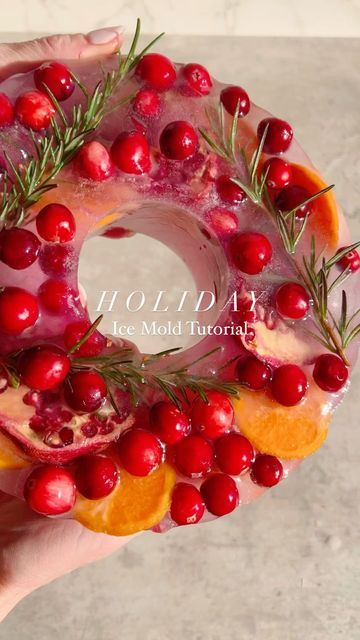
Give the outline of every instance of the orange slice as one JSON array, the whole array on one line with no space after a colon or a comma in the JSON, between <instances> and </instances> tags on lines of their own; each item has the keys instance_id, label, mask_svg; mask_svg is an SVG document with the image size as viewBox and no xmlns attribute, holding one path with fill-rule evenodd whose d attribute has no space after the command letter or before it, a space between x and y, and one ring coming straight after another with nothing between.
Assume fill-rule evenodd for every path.
<instances>
[{"instance_id":1,"label":"orange slice","mask_svg":"<svg viewBox=\"0 0 360 640\"><path fill-rule=\"evenodd\" d=\"M303 458L311 454L321 447L326 437L331 416L326 401L326 395L311 386L301 404L291 407L286 407L277 403L265 393L239 389L239 399L233 401L234 405L237 426L243 435L248 438L255 448L261 452L287 459Z\"/></svg>"},{"instance_id":2,"label":"orange slice","mask_svg":"<svg viewBox=\"0 0 360 640\"><path fill-rule=\"evenodd\" d=\"M149 529L159 523L169 509L172 490L175 483L175 472L169 464L163 463L160 467L148 476L144 477L135 477L120 469L120 483L108 497L100 500L92 501L79 496L75 505L73 515L82 525L96 532L103 532L111 535L120 536L130 535L143 530Z\"/></svg>"},{"instance_id":3,"label":"orange slice","mask_svg":"<svg viewBox=\"0 0 360 640\"><path fill-rule=\"evenodd\" d=\"M31 461L22 450L21 448L16 445L13 441L4 434L0 432L0 470L11 469L20 469L25 468L31 465Z\"/></svg>"}]
</instances>

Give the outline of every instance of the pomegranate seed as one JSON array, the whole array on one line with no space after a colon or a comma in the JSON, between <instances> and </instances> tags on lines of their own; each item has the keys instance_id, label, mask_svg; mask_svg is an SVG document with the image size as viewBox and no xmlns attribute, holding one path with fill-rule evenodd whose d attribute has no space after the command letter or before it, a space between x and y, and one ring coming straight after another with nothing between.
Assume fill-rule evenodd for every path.
<instances>
[{"instance_id":1,"label":"pomegranate seed","mask_svg":"<svg viewBox=\"0 0 360 640\"><path fill-rule=\"evenodd\" d=\"M46 390L54 388L60 384L66 377L70 369L70 360L66 353L60 348L54 345L50 345L44 344L28 349L21 354L17 364L18 369L22 382L30 388L38 390Z\"/></svg>"},{"instance_id":2,"label":"pomegranate seed","mask_svg":"<svg viewBox=\"0 0 360 640\"><path fill-rule=\"evenodd\" d=\"M280 461L275 456L264 454L256 457L251 469L251 479L258 485L266 487L272 487L279 483L283 476L283 467Z\"/></svg>"},{"instance_id":3,"label":"pomegranate seed","mask_svg":"<svg viewBox=\"0 0 360 640\"><path fill-rule=\"evenodd\" d=\"M184 160L194 155L198 148L198 136L193 126L188 121L177 120L179 121L170 122L163 130L160 136L160 148L163 154L168 158L174 160Z\"/></svg>"},{"instance_id":4,"label":"pomegranate seed","mask_svg":"<svg viewBox=\"0 0 360 640\"><path fill-rule=\"evenodd\" d=\"M152 89L148 89L144 88L139 90L132 101L133 109L140 117L152 119L158 117L160 114L162 106L161 100L158 93Z\"/></svg>"},{"instance_id":5,"label":"pomegranate seed","mask_svg":"<svg viewBox=\"0 0 360 640\"><path fill-rule=\"evenodd\" d=\"M136 68L136 76L147 84L159 90L165 90L170 88L176 80L176 70L170 59L163 55L155 53L150 54L147 54L141 59Z\"/></svg>"},{"instance_id":6,"label":"pomegranate seed","mask_svg":"<svg viewBox=\"0 0 360 640\"><path fill-rule=\"evenodd\" d=\"M194 63L189 63L184 66L182 72L187 84L194 93L194 94L207 95L210 93L213 84L209 73L205 67L200 64Z\"/></svg>"},{"instance_id":7,"label":"pomegranate seed","mask_svg":"<svg viewBox=\"0 0 360 640\"><path fill-rule=\"evenodd\" d=\"M76 257L72 247L60 244L48 244L50 245L43 246L40 252L39 257L40 265L43 272L48 275L55 276L64 276L73 270L76 265Z\"/></svg>"},{"instance_id":8,"label":"pomegranate seed","mask_svg":"<svg viewBox=\"0 0 360 640\"><path fill-rule=\"evenodd\" d=\"M231 244L232 255L235 263L238 268L245 273L252 275L259 274L270 261L272 256L272 247L267 237L262 234L254 232L247 232L237 235L234 239Z\"/></svg>"},{"instance_id":9,"label":"pomegranate seed","mask_svg":"<svg viewBox=\"0 0 360 640\"><path fill-rule=\"evenodd\" d=\"M0 252L1 260L8 266L19 271L25 269L35 262L38 256L40 248L40 243L37 237L32 232L25 229L17 228L12 228L1 233L1 241Z\"/></svg>"},{"instance_id":10,"label":"pomegranate seed","mask_svg":"<svg viewBox=\"0 0 360 640\"><path fill-rule=\"evenodd\" d=\"M291 165L282 159L277 157L270 158L264 163L262 171L263 175L267 174L266 175L266 184L268 188L275 189L282 189L288 185L291 181L292 177L292 170Z\"/></svg>"},{"instance_id":11,"label":"pomegranate seed","mask_svg":"<svg viewBox=\"0 0 360 640\"><path fill-rule=\"evenodd\" d=\"M34 325L38 319L39 311L36 297L29 292L21 288L15 287L4 287L0 293L0 332L15 336L20 334L28 328Z\"/></svg>"},{"instance_id":12,"label":"pomegranate seed","mask_svg":"<svg viewBox=\"0 0 360 640\"><path fill-rule=\"evenodd\" d=\"M35 415L30 418L29 423L29 427L34 431L37 433L40 433L44 431L48 425L48 423L47 419L43 416L37 415Z\"/></svg>"},{"instance_id":13,"label":"pomegranate seed","mask_svg":"<svg viewBox=\"0 0 360 640\"><path fill-rule=\"evenodd\" d=\"M71 241L75 234L76 226L74 217L71 211L64 205L57 203L53 203L43 207L36 217L36 225L39 235L45 240L49 242L58 242L62 243Z\"/></svg>"},{"instance_id":14,"label":"pomegranate seed","mask_svg":"<svg viewBox=\"0 0 360 640\"><path fill-rule=\"evenodd\" d=\"M83 145L78 153L76 157L76 166L80 174L85 178L100 182L109 178L113 171L113 165L110 154L104 145L98 141L94 140Z\"/></svg>"},{"instance_id":15,"label":"pomegranate seed","mask_svg":"<svg viewBox=\"0 0 360 640\"><path fill-rule=\"evenodd\" d=\"M174 403L163 401L157 403L151 408L150 415L150 426L154 433L158 436L160 440L166 444L175 444L190 432L190 421L186 414L178 408Z\"/></svg>"},{"instance_id":16,"label":"pomegranate seed","mask_svg":"<svg viewBox=\"0 0 360 640\"><path fill-rule=\"evenodd\" d=\"M278 209L283 212L287 212L292 210L296 210L296 217L299 219L303 219L312 213L312 203L301 205L312 195L304 188L297 185L290 185L278 193L275 202Z\"/></svg>"},{"instance_id":17,"label":"pomegranate seed","mask_svg":"<svg viewBox=\"0 0 360 640\"><path fill-rule=\"evenodd\" d=\"M178 483L175 487L172 495L172 499L170 513L172 520L179 525L186 525L195 524L200 521L204 513L205 506L200 491L193 485L186 483Z\"/></svg>"},{"instance_id":18,"label":"pomegranate seed","mask_svg":"<svg viewBox=\"0 0 360 640\"><path fill-rule=\"evenodd\" d=\"M69 471L63 468L51 465L35 468L27 478L24 489L24 497L29 507L34 511L42 515L50 516L63 514L71 510L75 502L76 496L76 487L73 477Z\"/></svg>"},{"instance_id":19,"label":"pomegranate seed","mask_svg":"<svg viewBox=\"0 0 360 640\"><path fill-rule=\"evenodd\" d=\"M106 337L102 335L99 331L95 330L85 342L80 347L75 350L74 355L82 357L91 357L99 355L103 351L106 346ZM66 328L64 334L64 342L67 349L70 349L84 336L91 326L90 322L86 320L81 320L70 323Z\"/></svg>"},{"instance_id":20,"label":"pomegranate seed","mask_svg":"<svg viewBox=\"0 0 360 640\"><path fill-rule=\"evenodd\" d=\"M357 272L360 268L360 256L357 250L353 248L353 250L346 253L336 264L342 271L348 268L351 272ZM337 253L339 253L345 249L345 247L341 247Z\"/></svg>"},{"instance_id":21,"label":"pomegranate seed","mask_svg":"<svg viewBox=\"0 0 360 640\"><path fill-rule=\"evenodd\" d=\"M310 301L309 296L305 288L300 284L293 282L288 282L279 287L276 293L275 301L277 310L280 315L286 318L297 319L303 318L307 313L310 307Z\"/></svg>"},{"instance_id":22,"label":"pomegranate seed","mask_svg":"<svg viewBox=\"0 0 360 640\"><path fill-rule=\"evenodd\" d=\"M64 427L59 431L59 435L63 445L65 446L69 446L73 444L74 438L74 433L72 429L68 427Z\"/></svg>"},{"instance_id":23,"label":"pomegranate seed","mask_svg":"<svg viewBox=\"0 0 360 640\"><path fill-rule=\"evenodd\" d=\"M264 119L259 123L257 133L260 141L265 131L266 126L268 126L266 137L263 149L264 153L275 154L285 152L290 146L293 136L293 131L289 123L283 120L273 117L269 117Z\"/></svg>"},{"instance_id":24,"label":"pomegranate seed","mask_svg":"<svg viewBox=\"0 0 360 640\"><path fill-rule=\"evenodd\" d=\"M139 428L133 428L125 431L121 436L118 442L120 459L126 471L135 476L147 476L159 466L162 461L163 451L160 443L157 437L149 431Z\"/></svg>"},{"instance_id":25,"label":"pomegranate seed","mask_svg":"<svg viewBox=\"0 0 360 640\"><path fill-rule=\"evenodd\" d=\"M107 456L97 455L92 456L85 456L78 461L75 476L76 485L80 493L86 498L90 500L97 500L108 496L115 488L119 479L119 475L117 467L111 458Z\"/></svg>"},{"instance_id":26,"label":"pomegranate seed","mask_svg":"<svg viewBox=\"0 0 360 640\"><path fill-rule=\"evenodd\" d=\"M237 372L237 378L239 382L253 390L260 390L267 386L267 385L271 379L272 372L270 367L264 362L258 359L256 356L251 355L241 360L237 364L236 370Z\"/></svg>"},{"instance_id":27,"label":"pomegranate seed","mask_svg":"<svg viewBox=\"0 0 360 640\"><path fill-rule=\"evenodd\" d=\"M299 366L291 364L281 366L274 371L271 383L271 390L274 397L277 402L285 406L292 406L298 404L305 395L308 385L306 376Z\"/></svg>"},{"instance_id":28,"label":"pomegranate seed","mask_svg":"<svg viewBox=\"0 0 360 640\"><path fill-rule=\"evenodd\" d=\"M70 309L79 298L79 294L67 284L64 280L48 279L40 286L38 293L40 303L43 308L50 313L54 313L55 314Z\"/></svg>"},{"instance_id":29,"label":"pomegranate seed","mask_svg":"<svg viewBox=\"0 0 360 640\"><path fill-rule=\"evenodd\" d=\"M209 391L207 394L207 402L198 397L192 404L190 414L192 426L205 437L211 439L216 439L231 429L234 421L234 412L232 404L227 395L217 391Z\"/></svg>"},{"instance_id":30,"label":"pomegranate seed","mask_svg":"<svg viewBox=\"0 0 360 640\"><path fill-rule=\"evenodd\" d=\"M9 98L5 94L0 92L0 128L8 126L13 124L14 118L14 109L12 104Z\"/></svg>"},{"instance_id":31,"label":"pomegranate seed","mask_svg":"<svg viewBox=\"0 0 360 640\"><path fill-rule=\"evenodd\" d=\"M209 472L212 467L214 459L214 455L212 447L203 437L196 435L189 435L177 444L175 450L175 462L177 467L182 474L189 477L200 477Z\"/></svg>"},{"instance_id":32,"label":"pomegranate seed","mask_svg":"<svg viewBox=\"0 0 360 640\"><path fill-rule=\"evenodd\" d=\"M210 226L215 233L220 236L227 236L233 234L237 230L238 226L238 220L237 215L233 212L224 208L219 207L215 207L207 213L208 222Z\"/></svg>"},{"instance_id":33,"label":"pomegranate seed","mask_svg":"<svg viewBox=\"0 0 360 640\"><path fill-rule=\"evenodd\" d=\"M88 438L93 438L98 432L98 427L96 423L90 420L81 426L81 431L84 436Z\"/></svg>"},{"instance_id":34,"label":"pomegranate seed","mask_svg":"<svg viewBox=\"0 0 360 640\"><path fill-rule=\"evenodd\" d=\"M230 433L216 440L215 445L216 458L218 466L221 471L230 475L237 475L250 468L251 465L254 458L254 450L250 442L243 436L237 433Z\"/></svg>"},{"instance_id":35,"label":"pomegranate seed","mask_svg":"<svg viewBox=\"0 0 360 640\"><path fill-rule=\"evenodd\" d=\"M221 102L227 111L230 115L234 115L239 104L239 117L243 117L247 115L250 109L250 102L249 97L247 93L242 87L233 85L225 88L221 91L220 98Z\"/></svg>"},{"instance_id":36,"label":"pomegranate seed","mask_svg":"<svg viewBox=\"0 0 360 640\"><path fill-rule=\"evenodd\" d=\"M205 502L206 507L209 512L219 517L230 513L238 506L239 498L239 493L235 481L228 475L220 473L217 473L206 479L201 486L201 494Z\"/></svg>"},{"instance_id":37,"label":"pomegranate seed","mask_svg":"<svg viewBox=\"0 0 360 640\"><path fill-rule=\"evenodd\" d=\"M71 375L70 380L68 379L65 384L65 398L70 407L76 411L85 412L90 412L98 410L102 404L104 399L107 395L107 387L105 382L101 375L94 371L79 371Z\"/></svg>"},{"instance_id":38,"label":"pomegranate seed","mask_svg":"<svg viewBox=\"0 0 360 640\"><path fill-rule=\"evenodd\" d=\"M15 105L15 114L18 120L23 126L38 131L49 126L51 119L55 114L55 109L50 99L43 93L39 91L30 91L17 98Z\"/></svg>"},{"instance_id":39,"label":"pomegranate seed","mask_svg":"<svg viewBox=\"0 0 360 640\"><path fill-rule=\"evenodd\" d=\"M34 76L35 86L41 91L46 93L46 86L58 101L62 101L71 96L75 88L75 83L68 68L63 64L56 62L46 62L34 71Z\"/></svg>"},{"instance_id":40,"label":"pomegranate seed","mask_svg":"<svg viewBox=\"0 0 360 640\"><path fill-rule=\"evenodd\" d=\"M313 378L318 386L325 391L334 393L340 390L346 382L348 378L348 369L341 358L334 354L323 354L317 357L313 371Z\"/></svg>"},{"instance_id":41,"label":"pomegranate seed","mask_svg":"<svg viewBox=\"0 0 360 640\"><path fill-rule=\"evenodd\" d=\"M217 178L215 185L217 192L221 200L228 203L232 205L237 205L242 203L246 198L246 194L242 188L233 182L230 175L222 175Z\"/></svg>"},{"instance_id":42,"label":"pomegranate seed","mask_svg":"<svg viewBox=\"0 0 360 640\"><path fill-rule=\"evenodd\" d=\"M38 391L30 390L23 396L22 400L26 405L35 407L36 409L40 409L40 408L42 404L42 397L41 395Z\"/></svg>"},{"instance_id":43,"label":"pomegranate seed","mask_svg":"<svg viewBox=\"0 0 360 640\"><path fill-rule=\"evenodd\" d=\"M115 140L111 148L111 156L113 161L117 168L126 173L139 175L148 172L151 166L149 145L143 134L135 131L129 132L122 132Z\"/></svg>"}]
</instances>

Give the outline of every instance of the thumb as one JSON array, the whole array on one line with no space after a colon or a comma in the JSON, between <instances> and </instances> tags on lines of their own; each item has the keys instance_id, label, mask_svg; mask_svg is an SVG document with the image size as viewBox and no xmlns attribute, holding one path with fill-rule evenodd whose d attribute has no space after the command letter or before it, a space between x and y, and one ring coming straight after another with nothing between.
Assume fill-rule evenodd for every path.
<instances>
[{"instance_id":1,"label":"thumb","mask_svg":"<svg viewBox=\"0 0 360 640\"><path fill-rule=\"evenodd\" d=\"M0 81L16 73L28 71L45 61L58 59L69 60L99 58L109 55L118 50L123 41L123 27L109 27L90 32L86 35L81 34L67 35L54 35L25 42L6 44L0 44Z\"/></svg>"}]
</instances>

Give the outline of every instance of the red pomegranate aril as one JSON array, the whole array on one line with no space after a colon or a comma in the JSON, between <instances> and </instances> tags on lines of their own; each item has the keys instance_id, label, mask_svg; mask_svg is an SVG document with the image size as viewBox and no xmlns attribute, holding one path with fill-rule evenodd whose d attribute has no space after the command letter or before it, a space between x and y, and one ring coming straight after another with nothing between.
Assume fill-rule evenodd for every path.
<instances>
[{"instance_id":1,"label":"red pomegranate aril","mask_svg":"<svg viewBox=\"0 0 360 640\"><path fill-rule=\"evenodd\" d=\"M143 134L137 131L122 132L115 140L111 148L111 158L117 168L126 173L131 174L140 175L149 171L151 166L150 155L150 149L147 140Z\"/></svg>"},{"instance_id":2,"label":"red pomegranate aril","mask_svg":"<svg viewBox=\"0 0 360 640\"><path fill-rule=\"evenodd\" d=\"M74 505L76 497L76 488L73 476L69 471L63 468L52 465L47 465L35 469L27 478L24 489L24 497L29 507L38 514L49 516L53 516L66 513L71 510Z\"/></svg>"},{"instance_id":3,"label":"red pomegranate aril","mask_svg":"<svg viewBox=\"0 0 360 640\"><path fill-rule=\"evenodd\" d=\"M104 455L94 455L92 456L86 456L78 460L75 475L75 479L78 491L86 498L90 500L98 500L107 496L115 489L119 479L119 475L117 467L113 460L109 457Z\"/></svg>"},{"instance_id":4,"label":"red pomegranate aril","mask_svg":"<svg viewBox=\"0 0 360 640\"><path fill-rule=\"evenodd\" d=\"M61 441L64 446L68 446L73 444L74 440L74 433L72 429L68 427L64 427L60 429L59 434Z\"/></svg>"},{"instance_id":5,"label":"red pomegranate aril","mask_svg":"<svg viewBox=\"0 0 360 640\"><path fill-rule=\"evenodd\" d=\"M274 486L280 482L283 476L283 467L279 459L271 455L265 454L261 454L256 457L251 469L251 477L253 481L260 486L269 487Z\"/></svg>"},{"instance_id":6,"label":"red pomegranate aril","mask_svg":"<svg viewBox=\"0 0 360 640\"><path fill-rule=\"evenodd\" d=\"M213 515L220 517L230 513L238 506L239 500L239 493L235 481L228 475L221 473L216 473L205 480L201 486L200 490L207 509Z\"/></svg>"},{"instance_id":7,"label":"red pomegranate aril","mask_svg":"<svg viewBox=\"0 0 360 640\"><path fill-rule=\"evenodd\" d=\"M308 385L306 375L299 366L292 364L287 364L279 367L274 371L271 383L271 390L273 396L277 402L285 406L293 406L299 403L305 395Z\"/></svg>"},{"instance_id":8,"label":"red pomegranate aril","mask_svg":"<svg viewBox=\"0 0 360 640\"><path fill-rule=\"evenodd\" d=\"M312 213L312 203L303 204L312 194L300 185L289 185L279 192L275 201L276 207L282 212L288 212L296 209L296 218L303 219Z\"/></svg>"},{"instance_id":9,"label":"red pomegranate aril","mask_svg":"<svg viewBox=\"0 0 360 640\"><path fill-rule=\"evenodd\" d=\"M65 351L54 345L49 345L46 344L33 347L22 352L17 363L17 366L22 382L30 388L42 391L55 388L65 379L70 369L71 362Z\"/></svg>"},{"instance_id":10,"label":"red pomegranate aril","mask_svg":"<svg viewBox=\"0 0 360 640\"><path fill-rule=\"evenodd\" d=\"M38 319L39 311L37 300L35 296L26 290L18 287L5 287L0 293L0 332L10 335L15 336L19 335L28 328L33 326Z\"/></svg>"},{"instance_id":11,"label":"red pomegranate aril","mask_svg":"<svg viewBox=\"0 0 360 640\"><path fill-rule=\"evenodd\" d=\"M39 288L38 295L41 306L50 313L54 314L62 312L67 310L74 306L75 302L79 300L79 294L67 284L65 280L47 279Z\"/></svg>"},{"instance_id":12,"label":"red pomegranate aril","mask_svg":"<svg viewBox=\"0 0 360 640\"><path fill-rule=\"evenodd\" d=\"M200 64L194 63L189 63L184 66L182 71L183 75L186 80L188 86L193 90L194 94L203 95L208 95L210 92L213 84L209 73L205 67Z\"/></svg>"},{"instance_id":13,"label":"red pomegranate aril","mask_svg":"<svg viewBox=\"0 0 360 640\"><path fill-rule=\"evenodd\" d=\"M89 421L82 425L81 427L81 431L83 435L87 438L93 438L98 432L98 425L94 422L90 420Z\"/></svg>"},{"instance_id":14,"label":"red pomegranate aril","mask_svg":"<svg viewBox=\"0 0 360 640\"><path fill-rule=\"evenodd\" d=\"M113 171L113 165L110 154L106 147L101 143L96 140L83 144L75 159L77 169L81 176L88 179L99 182L108 179L111 175Z\"/></svg>"},{"instance_id":15,"label":"red pomegranate aril","mask_svg":"<svg viewBox=\"0 0 360 640\"><path fill-rule=\"evenodd\" d=\"M58 101L63 101L72 95L75 88L75 83L68 68L64 65L58 62L46 62L34 71L34 79L36 87L41 91L46 93L46 89L47 87Z\"/></svg>"},{"instance_id":16,"label":"red pomegranate aril","mask_svg":"<svg viewBox=\"0 0 360 640\"><path fill-rule=\"evenodd\" d=\"M102 376L94 371L79 371L74 373L67 380L65 384L65 398L69 406L76 411L83 412L92 412L98 410L101 406L105 397L107 396L107 386Z\"/></svg>"},{"instance_id":17,"label":"red pomegranate aril","mask_svg":"<svg viewBox=\"0 0 360 640\"><path fill-rule=\"evenodd\" d=\"M264 362L260 360L255 356L251 355L239 361L236 368L237 380L242 384L253 390L260 390L267 386L271 379L272 372L270 367Z\"/></svg>"},{"instance_id":18,"label":"red pomegranate aril","mask_svg":"<svg viewBox=\"0 0 360 640\"><path fill-rule=\"evenodd\" d=\"M246 198L246 194L243 189L234 182L229 175L220 175L216 180L215 186L218 194L221 200L225 202L234 206L242 203Z\"/></svg>"},{"instance_id":19,"label":"red pomegranate aril","mask_svg":"<svg viewBox=\"0 0 360 640\"><path fill-rule=\"evenodd\" d=\"M220 236L227 236L232 234L237 231L238 225L238 220L237 215L233 212L224 208L216 207L208 212L207 216L208 222L210 226L215 233Z\"/></svg>"},{"instance_id":20,"label":"red pomegranate aril","mask_svg":"<svg viewBox=\"0 0 360 640\"><path fill-rule=\"evenodd\" d=\"M14 118L14 108L8 96L0 92L0 128L9 126L13 124Z\"/></svg>"},{"instance_id":21,"label":"red pomegranate aril","mask_svg":"<svg viewBox=\"0 0 360 640\"><path fill-rule=\"evenodd\" d=\"M12 228L1 233L0 242L0 256L2 261L11 268L18 270L22 270L32 265L36 260L38 256L40 248L40 242L36 236L32 232L25 229L17 228Z\"/></svg>"},{"instance_id":22,"label":"red pomegranate aril","mask_svg":"<svg viewBox=\"0 0 360 640\"><path fill-rule=\"evenodd\" d=\"M118 442L118 449L121 462L126 471L135 476L147 476L159 466L162 461L163 455L163 450L157 437L151 432L141 428L133 428L126 431L122 434Z\"/></svg>"},{"instance_id":23,"label":"red pomegranate aril","mask_svg":"<svg viewBox=\"0 0 360 640\"><path fill-rule=\"evenodd\" d=\"M38 131L49 126L51 119L55 114L55 109L50 99L43 93L39 91L30 91L17 98L15 105L15 113L16 117L21 124L26 127Z\"/></svg>"},{"instance_id":24,"label":"red pomegranate aril","mask_svg":"<svg viewBox=\"0 0 360 640\"><path fill-rule=\"evenodd\" d=\"M264 119L259 123L257 131L259 142L262 138L266 127L268 127L263 148L263 152L270 154L276 154L285 152L289 147L293 138L293 131L289 123L283 120L273 117L269 117Z\"/></svg>"},{"instance_id":25,"label":"red pomegranate aril","mask_svg":"<svg viewBox=\"0 0 360 640\"><path fill-rule=\"evenodd\" d=\"M191 428L189 419L187 415L177 407L173 402L161 401L152 406L150 413L150 425L152 430L162 442L169 445L177 443L179 441L185 436L189 434Z\"/></svg>"},{"instance_id":26,"label":"red pomegranate aril","mask_svg":"<svg viewBox=\"0 0 360 640\"><path fill-rule=\"evenodd\" d=\"M190 477L202 477L211 470L214 460L214 455L212 446L202 436L196 435L190 435L178 442L175 448L175 463L180 472L184 475Z\"/></svg>"},{"instance_id":27,"label":"red pomegranate aril","mask_svg":"<svg viewBox=\"0 0 360 640\"><path fill-rule=\"evenodd\" d=\"M176 80L176 70L170 59L163 55L156 53L149 53L142 57L136 68L136 76L147 84L159 90L165 90L170 88Z\"/></svg>"},{"instance_id":28,"label":"red pomegranate aril","mask_svg":"<svg viewBox=\"0 0 360 640\"><path fill-rule=\"evenodd\" d=\"M142 118L149 119L155 118L159 116L162 108L162 103L159 94L155 91L151 89L144 88L140 89L134 97L132 102L133 108L136 114Z\"/></svg>"},{"instance_id":29,"label":"red pomegranate aril","mask_svg":"<svg viewBox=\"0 0 360 640\"><path fill-rule=\"evenodd\" d=\"M263 166L262 173L265 177L266 174L266 185L271 189L282 189L288 185L291 181L292 177L292 170L291 165L282 159L277 157L272 157L265 162Z\"/></svg>"},{"instance_id":30,"label":"red pomegranate aril","mask_svg":"<svg viewBox=\"0 0 360 640\"><path fill-rule=\"evenodd\" d=\"M280 286L276 292L275 300L276 308L279 314L285 318L296 319L303 318L309 310L310 306L310 298L305 288L301 285L295 282L288 282Z\"/></svg>"},{"instance_id":31,"label":"red pomegranate aril","mask_svg":"<svg viewBox=\"0 0 360 640\"><path fill-rule=\"evenodd\" d=\"M71 211L64 205L57 203L51 203L42 208L36 218L36 225L39 235L48 242L58 242L63 243L68 242L73 239L76 229L75 219Z\"/></svg>"},{"instance_id":32,"label":"red pomegranate aril","mask_svg":"<svg viewBox=\"0 0 360 640\"><path fill-rule=\"evenodd\" d=\"M340 390L345 384L348 378L348 369L343 361L338 355L328 353L330 354L323 354L317 357L313 371L313 377L317 385L323 390L327 392L334 393Z\"/></svg>"},{"instance_id":33,"label":"red pomegranate aril","mask_svg":"<svg viewBox=\"0 0 360 640\"><path fill-rule=\"evenodd\" d=\"M174 522L179 525L188 525L195 524L200 521L204 513L205 507L204 501L199 490L193 485L186 483L179 483L175 486L172 497L170 512L171 517Z\"/></svg>"},{"instance_id":34,"label":"red pomegranate aril","mask_svg":"<svg viewBox=\"0 0 360 640\"><path fill-rule=\"evenodd\" d=\"M87 340L73 352L75 356L86 357L91 357L99 355L103 351L106 346L106 337L96 330L87 338ZM91 327L91 322L84 320L78 320L67 325L64 334L64 341L65 345L68 350L72 349L77 342L84 337L84 336Z\"/></svg>"},{"instance_id":35,"label":"red pomegranate aril","mask_svg":"<svg viewBox=\"0 0 360 640\"><path fill-rule=\"evenodd\" d=\"M242 271L250 275L255 275L261 272L270 261L272 257L272 247L267 237L262 234L254 232L246 232L236 236L231 243L231 247L233 259L237 267Z\"/></svg>"},{"instance_id":36,"label":"red pomegranate aril","mask_svg":"<svg viewBox=\"0 0 360 640\"><path fill-rule=\"evenodd\" d=\"M64 276L72 271L76 265L76 258L74 250L71 246L60 244L50 244L42 247L39 256L39 260L42 271L47 275L54 276Z\"/></svg>"},{"instance_id":37,"label":"red pomegranate aril","mask_svg":"<svg viewBox=\"0 0 360 640\"><path fill-rule=\"evenodd\" d=\"M228 396L218 391L209 391L207 394L207 403L201 398L197 398L192 404L190 412L191 423L194 428L205 437L211 439L215 439L223 435L231 430L234 420L234 412L232 404Z\"/></svg>"},{"instance_id":38,"label":"red pomegranate aril","mask_svg":"<svg viewBox=\"0 0 360 640\"><path fill-rule=\"evenodd\" d=\"M171 122L164 128L160 136L160 141L159 141L161 152L168 158L172 160L184 160L194 155L198 148L198 136L194 128L189 122L180 120Z\"/></svg>"},{"instance_id":39,"label":"red pomegranate aril","mask_svg":"<svg viewBox=\"0 0 360 640\"><path fill-rule=\"evenodd\" d=\"M222 472L231 475L238 475L250 468L254 458L254 450L250 442L243 436L237 433L230 433L216 440L215 445L216 460L219 468Z\"/></svg>"},{"instance_id":40,"label":"red pomegranate aril","mask_svg":"<svg viewBox=\"0 0 360 640\"><path fill-rule=\"evenodd\" d=\"M235 115L236 109L239 108L238 113L239 117L243 117L247 115L250 109L250 101L249 97L247 93L242 87L233 85L227 87L221 91L220 98L221 102L225 108L227 112L231 115Z\"/></svg>"},{"instance_id":41,"label":"red pomegranate aril","mask_svg":"<svg viewBox=\"0 0 360 640\"><path fill-rule=\"evenodd\" d=\"M360 256L357 250L353 249L345 254L336 264L341 270L349 269L350 272L357 272L360 268ZM344 246L338 250L337 254L341 252L346 248Z\"/></svg>"}]
</instances>

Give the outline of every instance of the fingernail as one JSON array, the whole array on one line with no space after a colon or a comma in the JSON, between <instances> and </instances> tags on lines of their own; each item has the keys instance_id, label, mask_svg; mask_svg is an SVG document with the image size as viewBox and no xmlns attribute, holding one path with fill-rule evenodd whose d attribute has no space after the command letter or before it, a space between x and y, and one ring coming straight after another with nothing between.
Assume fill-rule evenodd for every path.
<instances>
[{"instance_id":1,"label":"fingernail","mask_svg":"<svg viewBox=\"0 0 360 640\"><path fill-rule=\"evenodd\" d=\"M101 45L110 43L114 40L119 38L123 33L124 27L122 26L118 26L114 27L109 27L96 30L89 32L86 37L90 44L95 45Z\"/></svg>"}]
</instances>

